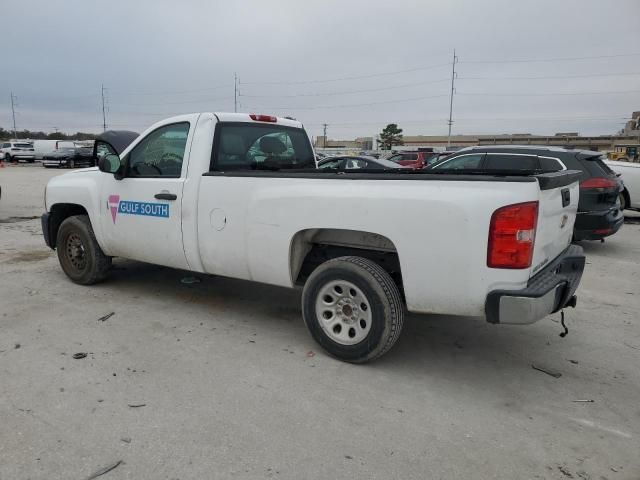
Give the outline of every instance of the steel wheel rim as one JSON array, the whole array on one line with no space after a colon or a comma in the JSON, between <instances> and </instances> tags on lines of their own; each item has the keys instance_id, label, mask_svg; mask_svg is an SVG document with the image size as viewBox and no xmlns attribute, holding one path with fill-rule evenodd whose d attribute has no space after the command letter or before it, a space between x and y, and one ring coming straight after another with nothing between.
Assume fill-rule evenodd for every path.
<instances>
[{"instance_id":1,"label":"steel wheel rim","mask_svg":"<svg viewBox=\"0 0 640 480\"><path fill-rule=\"evenodd\" d=\"M334 280L325 284L318 292L315 305L318 322L326 335L333 341L342 345L354 345L364 340L370 332L372 323L371 305L368 299L361 289L352 283L344 280Z\"/></svg>"},{"instance_id":2,"label":"steel wheel rim","mask_svg":"<svg viewBox=\"0 0 640 480\"><path fill-rule=\"evenodd\" d=\"M67 238L65 245L65 252L71 266L76 270L81 271L85 269L87 264L87 259L86 250L82 241L79 235L75 233L71 233Z\"/></svg>"}]
</instances>

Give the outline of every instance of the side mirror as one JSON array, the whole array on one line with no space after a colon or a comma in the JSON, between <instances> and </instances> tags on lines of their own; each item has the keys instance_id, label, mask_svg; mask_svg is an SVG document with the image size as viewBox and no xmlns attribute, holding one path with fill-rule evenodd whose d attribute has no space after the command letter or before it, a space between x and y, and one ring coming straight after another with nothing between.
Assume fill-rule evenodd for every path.
<instances>
[{"instance_id":1,"label":"side mirror","mask_svg":"<svg viewBox=\"0 0 640 480\"><path fill-rule=\"evenodd\" d=\"M120 158L117 154L113 153L109 153L99 158L98 165L100 171L108 173L115 174L120 170L121 163Z\"/></svg>"}]
</instances>

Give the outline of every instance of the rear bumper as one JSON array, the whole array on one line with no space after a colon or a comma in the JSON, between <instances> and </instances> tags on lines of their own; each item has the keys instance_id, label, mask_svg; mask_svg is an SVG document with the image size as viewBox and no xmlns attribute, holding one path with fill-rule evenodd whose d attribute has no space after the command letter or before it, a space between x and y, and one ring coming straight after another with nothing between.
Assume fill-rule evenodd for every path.
<instances>
[{"instance_id":1,"label":"rear bumper","mask_svg":"<svg viewBox=\"0 0 640 480\"><path fill-rule=\"evenodd\" d=\"M618 205L607 210L587 212L578 212L574 228L574 238L577 240L598 240L614 234L620 229L624 221L624 216Z\"/></svg>"},{"instance_id":2,"label":"rear bumper","mask_svg":"<svg viewBox=\"0 0 640 480\"><path fill-rule=\"evenodd\" d=\"M486 301L485 310L487 321L491 323L516 324L531 324L567 306L575 306L574 294L580 282L585 263L585 256L581 247L575 245L571 245L544 269L530 279L525 289L516 291L510 290L498 290L490 292Z\"/></svg>"}]
</instances>

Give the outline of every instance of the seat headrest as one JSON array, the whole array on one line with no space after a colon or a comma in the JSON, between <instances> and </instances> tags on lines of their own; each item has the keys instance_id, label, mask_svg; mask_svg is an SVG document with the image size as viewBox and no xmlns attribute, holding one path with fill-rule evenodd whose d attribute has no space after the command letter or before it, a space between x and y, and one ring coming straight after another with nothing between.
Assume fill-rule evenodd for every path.
<instances>
[{"instance_id":1,"label":"seat headrest","mask_svg":"<svg viewBox=\"0 0 640 480\"><path fill-rule=\"evenodd\" d=\"M286 146L282 141L274 137L266 136L260 139L260 148L264 153L271 154L280 154L286 152Z\"/></svg>"},{"instance_id":2,"label":"seat headrest","mask_svg":"<svg viewBox=\"0 0 640 480\"><path fill-rule=\"evenodd\" d=\"M246 153L246 150L243 137L241 135L230 133L226 133L222 136L221 143L221 148L223 153L229 155L242 155Z\"/></svg>"}]
</instances>

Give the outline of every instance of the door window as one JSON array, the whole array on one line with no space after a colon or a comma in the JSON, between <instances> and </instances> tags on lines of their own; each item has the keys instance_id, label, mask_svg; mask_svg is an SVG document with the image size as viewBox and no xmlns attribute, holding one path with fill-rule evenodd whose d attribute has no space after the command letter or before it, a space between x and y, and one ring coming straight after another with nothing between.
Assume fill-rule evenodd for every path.
<instances>
[{"instance_id":1,"label":"door window","mask_svg":"<svg viewBox=\"0 0 640 480\"><path fill-rule=\"evenodd\" d=\"M463 155L449 159L440 164L434 166L434 168L449 169L479 169L481 163L484 156L484 153L480 154L475 154Z\"/></svg>"},{"instance_id":2,"label":"door window","mask_svg":"<svg viewBox=\"0 0 640 480\"><path fill-rule=\"evenodd\" d=\"M531 155L498 154L488 153L487 156L484 168L488 170L538 170L538 160L537 156Z\"/></svg>"},{"instance_id":3,"label":"door window","mask_svg":"<svg viewBox=\"0 0 640 480\"><path fill-rule=\"evenodd\" d=\"M563 165L562 165L558 159L550 157L545 157L541 156L539 159L540 164L540 168L545 171L559 171L564 169Z\"/></svg>"},{"instance_id":4,"label":"door window","mask_svg":"<svg viewBox=\"0 0 640 480\"><path fill-rule=\"evenodd\" d=\"M356 159L352 158L350 159L346 159L345 167L343 168L348 169L360 169L367 168L367 163L365 160L354 158Z\"/></svg>"},{"instance_id":5,"label":"door window","mask_svg":"<svg viewBox=\"0 0 640 480\"><path fill-rule=\"evenodd\" d=\"M340 158L336 158L338 159L334 159L323 162L319 167L321 169L340 169L343 162L344 161Z\"/></svg>"},{"instance_id":6,"label":"door window","mask_svg":"<svg viewBox=\"0 0 640 480\"><path fill-rule=\"evenodd\" d=\"M128 177L171 177L176 178L180 177L190 123L184 122L161 127L149 134L128 154Z\"/></svg>"}]
</instances>

